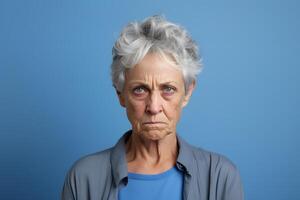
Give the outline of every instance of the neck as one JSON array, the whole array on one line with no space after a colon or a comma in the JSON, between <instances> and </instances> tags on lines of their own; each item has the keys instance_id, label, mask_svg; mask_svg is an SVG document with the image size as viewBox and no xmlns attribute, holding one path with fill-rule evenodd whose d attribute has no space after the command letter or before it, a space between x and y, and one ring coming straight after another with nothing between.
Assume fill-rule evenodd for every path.
<instances>
[{"instance_id":1,"label":"neck","mask_svg":"<svg viewBox=\"0 0 300 200\"><path fill-rule=\"evenodd\" d=\"M176 134L170 134L159 140L152 140L143 138L137 133L132 133L126 144L126 156L128 167L128 171L138 173L159 173L165 171L169 169L175 165L178 153L178 148Z\"/></svg>"}]
</instances>

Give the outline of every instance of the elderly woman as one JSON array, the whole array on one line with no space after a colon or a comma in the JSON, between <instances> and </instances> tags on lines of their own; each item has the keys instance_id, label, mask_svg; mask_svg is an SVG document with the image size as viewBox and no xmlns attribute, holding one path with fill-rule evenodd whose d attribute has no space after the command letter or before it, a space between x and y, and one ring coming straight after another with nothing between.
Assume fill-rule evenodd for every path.
<instances>
[{"instance_id":1,"label":"elderly woman","mask_svg":"<svg viewBox=\"0 0 300 200\"><path fill-rule=\"evenodd\" d=\"M177 200L182 199L187 200L243 200L243 192L238 170L231 162L223 156L189 145L176 132L176 126L179 120L182 110L187 104L195 87L196 75L202 70L197 51L197 46L183 28L166 20L159 16L153 16L142 22L131 23L125 27L113 48L112 76L113 84L116 90L120 104L126 109L127 115L132 127L130 131L126 132L120 139L114 147L85 157L76 162L67 174L62 194L62 200L112 200L116 199L125 200Z\"/></svg>"}]
</instances>

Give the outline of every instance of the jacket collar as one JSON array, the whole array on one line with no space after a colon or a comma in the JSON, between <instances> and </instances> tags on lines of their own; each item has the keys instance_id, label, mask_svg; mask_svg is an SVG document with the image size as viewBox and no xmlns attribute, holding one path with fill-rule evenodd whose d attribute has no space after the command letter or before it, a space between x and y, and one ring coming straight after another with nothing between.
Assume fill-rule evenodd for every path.
<instances>
[{"instance_id":1,"label":"jacket collar","mask_svg":"<svg viewBox=\"0 0 300 200\"><path fill-rule=\"evenodd\" d=\"M193 166L195 166L194 164L193 149L194 147L186 142L181 136L177 134L177 139L179 147L179 153L177 158L177 162L176 164L179 169L185 173L191 175L193 174Z\"/></svg>"},{"instance_id":2,"label":"jacket collar","mask_svg":"<svg viewBox=\"0 0 300 200\"><path fill-rule=\"evenodd\" d=\"M118 186L121 180L122 180L128 176L128 171L127 167L126 154L125 143L126 139L131 133L131 131L128 131L123 135L112 149L111 158L112 173L115 184Z\"/></svg>"},{"instance_id":3,"label":"jacket collar","mask_svg":"<svg viewBox=\"0 0 300 200\"><path fill-rule=\"evenodd\" d=\"M123 135L112 149L111 158L112 173L115 184L118 186L120 182L124 179L125 180L125 184L127 184L128 178L127 179L128 174L128 170L127 166L126 155L125 142L127 139L131 134L131 130L129 130ZM194 147L189 144L185 141L178 135L177 134L177 139L179 147L179 153L177 159L176 165L178 169L185 173L191 176L193 172L192 168L194 164L193 152L192 150Z\"/></svg>"}]
</instances>

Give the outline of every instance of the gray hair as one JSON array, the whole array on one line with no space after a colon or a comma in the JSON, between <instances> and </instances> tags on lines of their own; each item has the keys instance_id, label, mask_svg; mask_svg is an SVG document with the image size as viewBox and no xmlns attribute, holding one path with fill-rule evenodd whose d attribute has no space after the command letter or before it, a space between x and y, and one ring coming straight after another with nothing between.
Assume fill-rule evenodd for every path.
<instances>
[{"instance_id":1,"label":"gray hair","mask_svg":"<svg viewBox=\"0 0 300 200\"><path fill-rule=\"evenodd\" d=\"M182 27L166 20L164 17L155 15L148 18L141 22L134 22L130 23L123 29L112 50L113 58L111 66L111 73L113 84L117 91L119 92L123 90L125 79L125 70L133 67L137 64L149 53L158 53L164 57L170 56L175 65L179 67L182 71L185 83L186 92L189 85L196 80L196 76L201 72L202 68L201 60L198 54L198 49L196 44L188 34L186 30Z\"/></svg>"}]
</instances>

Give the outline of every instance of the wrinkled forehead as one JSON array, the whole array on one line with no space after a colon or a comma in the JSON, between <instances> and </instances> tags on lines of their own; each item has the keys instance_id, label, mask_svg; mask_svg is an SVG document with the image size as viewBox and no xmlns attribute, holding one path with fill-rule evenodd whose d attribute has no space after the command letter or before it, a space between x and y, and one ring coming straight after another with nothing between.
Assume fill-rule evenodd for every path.
<instances>
[{"instance_id":1,"label":"wrinkled forehead","mask_svg":"<svg viewBox=\"0 0 300 200\"><path fill-rule=\"evenodd\" d=\"M125 80L128 84L128 82L136 81L153 82L153 81L158 82L173 82L184 83L183 79L183 75L181 70L178 66L174 66L174 63L170 62L169 60L165 59L158 54L154 53L156 54L147 54L138 64L133 67L129 69L126 69L125 74Z\"/></svg>"}]
</instances>

